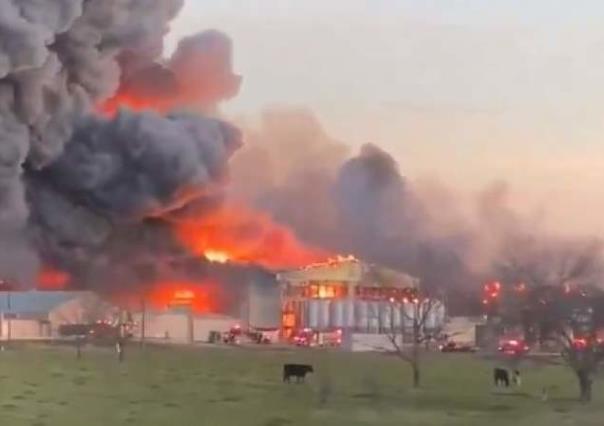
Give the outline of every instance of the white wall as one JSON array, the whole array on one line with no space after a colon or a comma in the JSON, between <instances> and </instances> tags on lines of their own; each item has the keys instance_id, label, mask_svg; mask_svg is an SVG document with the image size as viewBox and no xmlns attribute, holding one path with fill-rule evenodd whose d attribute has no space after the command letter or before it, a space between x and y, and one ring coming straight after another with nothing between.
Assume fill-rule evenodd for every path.
<instances>
[{"instance_id":1,"label":"white wall","mask_svg":"<svg viewBox=\"0 0 604 426\"><path fill-rule=\"evenodd\" d=\"M249 320L250 327L269 328L279 328L281 325L281 299L280 288L274 283L253 282L249 284L248 303L249 312L244 312L242 319Z\"/></svg>"},{"instance_id":2,"label":"white wall","mask_svg":"<svg viewBox=\"0 0 604 426\"><path fill-rule=\"evenodd\" d=\"M478 319L467 317L451 317L443 330L445 334L449 335L451 340L463 343L476 344L476 326L485 322Z\"/></svg>"},{"instance_id":3,"label":"white wall","mask_svg":"<svg viewBox=\"0 0 604 426\"><path fill-rule=\"evenodd\" d=\"M239 323L236 319L228 317L223 317L219 316L215 317L202 317L194 318L194 341L207 342L209 339L209 335L211 331L217 331L223 333L228 331L235 325Z\"/></svg>"},{"instance_id":4,"label":"white wall","mask_svg":"<svg viewBox=\"0 0 604 426\"><path fill-rule=\"evenodd\" d=\"M38 320L30 319L10 319L11 339L18 340L28 340L49 338L48 330L48 326L42 326ZM0 325L1 337L2 341L8 339L9 320L3 320Z\"/></svg>"},{"instance_id":5,"label":"white wall","mask_svg":"<svg viewBox=\"0 0 604 426\"><path fill-rule=\"evenodd\" d=\"M386 351L393 351L395 348L388 336L383 334L369 334L353 333L350 337L350 341L347 348L354 352L373 351L383 352ZM397 335L397 343L402 346L402 337Z\"/></svg>"},{"instance_id":6,"label":"white wall","mask_svg":"<svg viewBox=\"0 0 604 426\"><path fill-rule=\"evenodd\" d=\"M146 313L145 328L145 334L146 338L154 340L160 340L169 343L189 343L189 318L187 314L181 313ZM139 324L141 323L140 316L135 319ZM140 336L140 325L138 335Z\"/></svg>"},{"instance_id":7,"label":"white wall","mask_svg":"<svg viewBox=\"0 0 604 426\"><path fill-rule=\"evenodd\" d=\"M147 312L145 324L145 333L146 339L153 340L160 342L184 344L190 343L190 318L188 313L184 312L165 312L161 313ZM235 325L241 323L237 319L226 316L216 315L204 315L202 316L194 316L192 324L193 328L192 332L194 341L203 342L208 342L210 331L217 331L223 333L228 331ZM141 315L137 314L134 319L139 325L135 333L138 339L141 335Z\"/></svg>"}]
</instances>

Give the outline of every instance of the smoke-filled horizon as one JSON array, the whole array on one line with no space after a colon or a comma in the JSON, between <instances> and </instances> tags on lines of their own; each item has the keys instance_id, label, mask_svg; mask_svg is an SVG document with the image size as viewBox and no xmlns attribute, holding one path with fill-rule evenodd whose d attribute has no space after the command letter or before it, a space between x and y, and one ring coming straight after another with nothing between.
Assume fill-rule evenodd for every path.
<instances>
[{"instance_id":1,"label":"smoke-filled horizon","mask_svg":"<svg viewBox=\"0 0 604 426\"><path fill-rule=\"evenodd\" d=\"M399 162L409 180L438 178L468 197L482 190L492 179L508 181L510 199L524 214L540 208L547 209L546 224L551 231L604 236L604 223L599 216L604 207L604 196L600 190L604 175L599 159L604 155L601 142L604 81L600 77L604 67L602 51L604 4L593 0L582 2L570 12L561 0L536 0L529 2L510 0L434 2L411 0L304 0L250 0L243 3L225 0L187 1L166 43L171 49L180 37L204 26L215 26L230 34L236 47L235 66L247 79L239 96L224 106L224 110L234 115L256 116L266 105L304 105L315 113L329 133L356 149L369 141L380 145Z\"/></svg>"},{"instance_id":2,"label":"smoke-filled horizon","mask_svg":"<svg viewBox=\"0 0 604 426\"><path fill-rule=\"evenodd\" d=\"M233 197L240 198L260 209L269 212L278 222L286 224L306 243L323 247L336 252L353 254L366 260L409 272L419 277L428 288L456 288L464 292L474 288L484 279L489 279L498 253L513 238L546 235L540 223L542 215L524 216L511 207L507 185L503 182L495 182L488 185L470 201L437 179L416 181L408 178L391 155L375 144L367 143L357 151L349 149L346 144L327 135L316 116L306 108L273 108L265 111L258 126L243 127L247 144L232 159L232 182L229 188Z\"/></svg>"},{"instance_id":3,"label":"smoke-filled horizon","mask_svg":"<svg viewBox=\"0 0 604 426\"><path fill-rule=\"evenodd\" d=\"M230 72L230 40L216 30L185 38L170 58L163 58L163 41L172 19L182 7L183 0L138 0L93 2L82 0L54 0L45 2L25 1L0 4L0 154L0 242L4 245L0 259L1 276L22 286L34 286L40 264L68 272L79 285L111 285L95 281L95 277L128 286L128 279L118 279L121 270L136 284L136 265L159 263L157 269L170 269L164 263L184 254L161 219L195 201L220 197L227 174L229 158L242 142L238 129L215 117L215 105L238 92L239 78Z\"/></svg>"},{"instance_id":4,"label":"smoke-filled horizon","mask_svg":"<svg viewBox=\"0 0 604 426\"><path fill-rule=\"evenodd\" d=\"M114 293L141 291L156 283L178 281L204 282L208 275L207 263L215 256L233 261L233 281L242 275L234 264L278 270L299 266L337 254L354 254L359 258L408 272L420 278L425 288L468 291L493 273L499 253L513 241L526 236L541 238L540 216L526 218L512 209L505 183L490 185L472 200L465 200L436 179L421 182L410 179L392 156L375 141L368 141L356 152L326 133L311 110L281 108L265 111L260 127L231 123L218 106L237 95L243 79L233 71L233 45L228 35L213 29L183 38L170 56L163 52L163 41L171 22L182 6L182 1L144 0L93 2L82 0L54 0L43 3L26 1L0 5L0 36L11 43L0 44L0 239L0 269L3 277L26 286L35 285L37 271L43 267L66 272L71 280L65 285ZM228 264L220 279L228 282Z\"/></svg>"}]
</instances>

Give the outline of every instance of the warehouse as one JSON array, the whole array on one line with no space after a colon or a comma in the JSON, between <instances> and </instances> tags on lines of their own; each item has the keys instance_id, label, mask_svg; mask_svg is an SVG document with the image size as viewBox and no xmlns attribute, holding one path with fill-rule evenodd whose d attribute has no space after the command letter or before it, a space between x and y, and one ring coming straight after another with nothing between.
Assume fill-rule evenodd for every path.
<instances>
[{"instance_id":1,"label":"warehouse","mask_svg":"<svg viewBox=\"0 0 604 426\"><path fill-rule=\"evenodd\" d=\"M387 336L395 332L403 334L410 328L409 317L413 315L413 305L419 286L419 280L409 275L386 268L362 262L352 257L347 257L307 266L303 268L278 274L277 278L281 286L282 302L282 328L284 337L290 337L300 330L313 330L319 336L338 330L342 335L342 344L350 350L369 350L390 345ZM425 327L435 329L441 326L444 321L444 306L440 304L428 317Z\"/></svg>"},{"instance_id":2,"label":"warehouse","mask_svg":"<svg viewBox=\"0 0 604 426\"><path fill-rule=\"evenodd\" d=\"M133 318L135 322L135 336L146 340L164 343L185 344L210 341L212 332L225 333L237 325L245 330L260 329L280 329L280 292L274 274L258 268L250 267L227 267L223 265L213 265L212 280L217 285L208 285L185 282L166 283L161 288L155 301L150 300L143 311L139 305L134 311Z\"/></svg>"}]
</instances>

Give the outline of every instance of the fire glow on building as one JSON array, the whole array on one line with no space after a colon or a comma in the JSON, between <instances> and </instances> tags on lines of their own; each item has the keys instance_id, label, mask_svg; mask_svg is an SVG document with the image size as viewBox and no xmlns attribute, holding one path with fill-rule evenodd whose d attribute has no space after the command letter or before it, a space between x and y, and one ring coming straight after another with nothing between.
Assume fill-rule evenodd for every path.
<instances>
[{"instance_id":1,"label":"fire glow on building","mask_svg":"<svg viewBox=\"0 0 604 426\"><path fill-rule=\"evenodd\" d=\"M220 297L218 293L219 286L208 283L177 281L178 282L162 282L154 284L148 300L151 308L159 311L175 309L184 309L190 311L194 314L203 314L215 311L220 308L218 304Z\"/></svg>"},{"instance_id":2,"label":"fire glow on building","mask_svg":"<svg viewBox=\"0 0 604 426\"><path fill-rule=\"evenodd\" d=\"M7 88L0 117L8 120L10 132L0 132L7 144L7 194L16 201L14 229L21 229L26 222L35 237L35 251L45 265L37 278L39 288L48 290L91 289L119 304L162 310L184 305L196 314L214 313L245 298L244 291L234 290L233 285L250 281L250 270L287 271L277 275L284 286L284 330L309 326L318 329L338 327L377 333L401 323L402 309L412 301L416 280L348 258L324 261L332 253L299 240L294 229L277 221L274 216L232 196L228 189L230 160L243 144L242 132L218 116L220 104L238 94L242 78L232 70L232 42L220 31L207 31L181 39L170 58L161 53L161 40L183 2L154 0L151 8L132 0L121 2L82 2L81 8L62 2L28 2L28 30L15 33L12 45L23 47L25 53L0 75L0 81ZM259 291L257 311L276 311L263 301L270 297ZM23 16L16 2L9 2L7 10ZM26 199L30 213L20 205ZM44 16L61 16L57 22Z\"/></svg>"},{"instance_id":3,"label":"fire glow on building","mask_svg":"<svg viewBox=\"0 0 604 426\"><path fill-rule=\"evenodd\" d=\"M301 329L311 329L320 332L339 330L345 335L352 333L381 334L406 328L406 319L413 316L413 303L420 303L417 297L419 281L409 275L381 267L364 263L353 257L345 257L278 274L282 295L282 324L284 336L289 336ZM444 309L436 309L426 322L426 327L436 327L444 317Z\"/></svg>"}]
</instances>

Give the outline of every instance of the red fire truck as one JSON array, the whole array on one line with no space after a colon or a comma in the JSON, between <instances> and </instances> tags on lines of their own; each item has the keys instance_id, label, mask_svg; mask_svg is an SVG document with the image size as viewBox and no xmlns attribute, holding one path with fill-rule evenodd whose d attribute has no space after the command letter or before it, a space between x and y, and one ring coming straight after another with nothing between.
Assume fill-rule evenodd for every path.
<instances>
[{"instance_id":1,"label":"red fire truck","mask_svg":"<svg viewBox=\"0 0 604 426\"><path fill-rule=\"evenodd\" d=\"M316 331L310 328L304 328L295 333L292 340L295 345L302 347L339 347L342 343L342 330L338 329L329 331Z\"/></svg>"}]
</instances>

